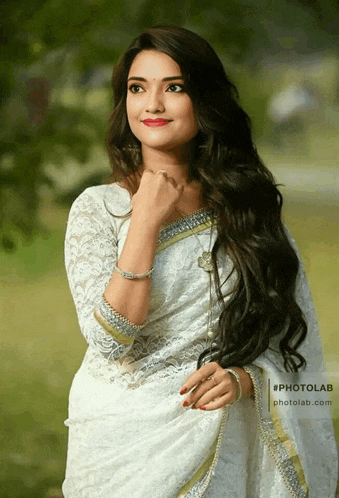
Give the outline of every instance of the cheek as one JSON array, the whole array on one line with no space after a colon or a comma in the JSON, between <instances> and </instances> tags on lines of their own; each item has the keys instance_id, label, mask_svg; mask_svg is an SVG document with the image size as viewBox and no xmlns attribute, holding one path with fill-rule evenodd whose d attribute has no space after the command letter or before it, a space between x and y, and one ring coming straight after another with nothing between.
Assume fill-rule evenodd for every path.
<instances>
[{"instance_id":1,"label":"cheek","mask_svg":"<svg viewBox=\"0 0 339 498\"><path fill-rule=\"evenodd\" d=\"M197 122L194 111L192 108L191 108L187 110L186 118L189 125L190 129L197 131L198 127Z\"/></svg>"},{"instance_id":2,"label":"cheek","mask_svg":"<svg viewBox=\"0 0 339 498\"><path fill-rule=\"evenodd\" d=\"M126 99L126 112L128 120L130 119L131 113L131 107L130 103L128 99Z\"/></svg>"},{"instance_id":3,"label":"cheek","mask_svg":"<svg viewBox=\"0 0 339 498\"><path fill-rule=\"evenodd\" d=\"M141 105L141 99L133 99L127 98L126 101L126 108L127 116L131 118L135 117Z\"/></svg>"},{"instance_id":4,"label":"cheek","mask_svg":"<svg viewBox=\"0 0 339 498\"><path fill-rule=\"evenodd\" d=\"M190 101L189 103L186 104L186 106L182 106L181 110L182 114L182 117L185 118L190 126L195 126L196 120L194 110L192 105Z\"/></svg>"}]
</instances>

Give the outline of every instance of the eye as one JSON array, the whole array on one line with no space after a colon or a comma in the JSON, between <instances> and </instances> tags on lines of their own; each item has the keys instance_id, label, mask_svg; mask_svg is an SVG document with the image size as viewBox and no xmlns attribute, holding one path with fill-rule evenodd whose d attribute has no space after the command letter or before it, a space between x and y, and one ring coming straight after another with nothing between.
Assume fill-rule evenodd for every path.
<instances>
[{"instance_id":1,"label":"eye","mask_svg":"<svg viewBox=\"0 0 339 498\"><path fill-rule=\"evenodd\" d=\"M140 93L140 91L138 91L138 87L139 88L143 89L142 88L140 85L136 84L133 84L129 86L129 90L133 93Z\"/></svg>"},{"instance_id":2,"label":"eye","mask_svg":"<svg viewBox=\"0 0 339 498\"><path fill-rule=\"evenodd\" d=\"M180 84L173 83L169 85L168 90L169 88L178 87L179 89L179 91L175 91L171 93L176 93L183 92L184 90L184 86Z\"/></svg>"}]
</instances>

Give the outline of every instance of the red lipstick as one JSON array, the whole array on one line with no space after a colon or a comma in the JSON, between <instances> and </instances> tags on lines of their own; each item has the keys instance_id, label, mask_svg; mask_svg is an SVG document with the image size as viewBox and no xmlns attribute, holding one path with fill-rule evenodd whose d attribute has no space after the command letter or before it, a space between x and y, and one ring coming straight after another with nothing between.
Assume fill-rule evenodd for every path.
<instances>
[{"instance_id":1,"label":"red lipstick","mask_svg":"<svg viewBox=\"0 0 339 498\"><path fill-rule=\"evenodd\" d=\"M143 120L143 122L146 126L153 127L166 125L170 122L169 120L159 119L145 119L147 120Z\"/></svg>"}]
</instances>

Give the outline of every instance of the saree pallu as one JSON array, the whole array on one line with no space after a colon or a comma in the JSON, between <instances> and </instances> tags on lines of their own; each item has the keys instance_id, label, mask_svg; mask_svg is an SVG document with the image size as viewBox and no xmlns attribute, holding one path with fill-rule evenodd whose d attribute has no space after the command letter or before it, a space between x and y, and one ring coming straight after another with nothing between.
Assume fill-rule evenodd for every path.
<instances>
[{"instance_id":1,"label":"saree pallu","mask_svg":"<svg viewBox=\"0 0 339 498\"><path fill-rule=\"evenodd\" d=\"M274 385L284 384L288 381L276 343L252 364L246 367L255 385L255 400L243 399L235 405L212 411L184 409L179 391L188 376L195 371L197 358L211 343L206 333L209 305L209 275L199 267L197 260L203 249L208 252L216 237L215 221L206 209L200 210L163 228L160 232L151 283L150 305L145 327L137 332L130 327L127 320L100 314L99 301L122 251L130 219L111 216L125 214L130 208L130 194L117 184L89 188L76 199L70 211L65 244L65 262L71 290L78 315L80 328L89 345L82 364L73 381L69 401L69 415L65 423L69 428L69 439L66 472L63 488L64 498L222 498L321 498L334 498L337 474L337 453L328 406L315 416L310 416L291 403L289 407L267 409L267 379ZM300 349L307 361L309 375L323 371L321 345L314 311L305 275L301 267L298 281L297 298L309 325L308 337ZM231 261L222 252L218 257L218 269L225 295L234 283ZM213 293L212 322L216 329L220 308ZM289 401L292 395L287 391L281 394L283 401ZM317 393L307 393L312 399Z\"/></svg>"}]
</instances>

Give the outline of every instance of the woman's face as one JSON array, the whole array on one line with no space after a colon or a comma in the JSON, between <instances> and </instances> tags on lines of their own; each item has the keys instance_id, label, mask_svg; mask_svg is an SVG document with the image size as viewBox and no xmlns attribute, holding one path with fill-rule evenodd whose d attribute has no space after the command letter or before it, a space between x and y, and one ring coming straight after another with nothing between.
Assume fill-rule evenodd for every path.
<instances>
[{"instance_id":1,"label":"woman's face","mask_svg":"<svg viewBox=\"0 0 339 498\"><path fill-rule=\"evenodd\" d=\"M142 145L142 150L149 148L168 151L188 143L197 133L198 129L192 102L184 87L184 82L179 65L165 53L153 50L143 50L136 56L130 68L127 83L128 87L126 105L128 120L132 132Z\"/></svg>"}]
</instances>

